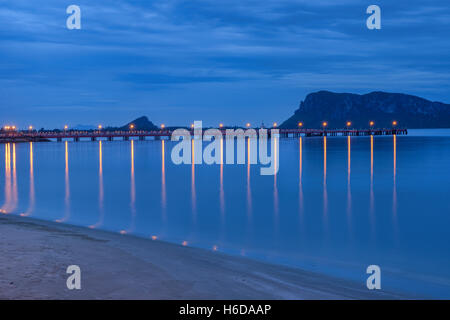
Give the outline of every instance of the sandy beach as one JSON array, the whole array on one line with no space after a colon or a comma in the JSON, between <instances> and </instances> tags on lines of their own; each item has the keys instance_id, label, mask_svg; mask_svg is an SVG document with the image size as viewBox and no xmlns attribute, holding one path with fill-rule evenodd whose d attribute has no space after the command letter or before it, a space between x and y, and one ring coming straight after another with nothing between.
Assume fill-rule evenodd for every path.
<instances>
[{"instance_id":1,"label":"sandy beach","mask_svg":"<svg viewBox=\"0 0 450 320\"><path fill-rule=\"evenodd\" d=\"M119 234L11 215L0 215L0 299L396 299L405 297L400 295L379 291L368 291L364 284L341 280L322 275L291 268L263 263L240 257L229 256L221 253ZM82 290L68 290L66 286L66 267L74 264L81 267Z\"/></svg>"}]
</instances>

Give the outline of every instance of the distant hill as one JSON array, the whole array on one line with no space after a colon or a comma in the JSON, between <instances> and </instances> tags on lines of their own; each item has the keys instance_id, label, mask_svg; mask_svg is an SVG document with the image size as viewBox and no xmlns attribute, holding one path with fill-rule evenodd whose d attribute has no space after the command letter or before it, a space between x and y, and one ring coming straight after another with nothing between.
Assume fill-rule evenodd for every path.
<instances>
[{"instance_id":1,"label":"distant hill","mask_svg":"<svg viewBox=\"0 0 450 320\"><path fill-rule=\"evenodd\" d=\"M117 128L119 130L128 130L130 129L130 125L133 124L134 128L134 130L158 130L159 128L152 123L146 116L142 116L132 121L121 127Z\"/></svg>"},{"instance_id":2,"label":"distant hill","mask_svg":"<svg viewBox=\"0 0 450 320\"><path fill-rule=\"evenodd\" d=\"M450 105L439 102L434 102L415 96L399 93L373 92L363 95L347 93L337 93L326 91L318 91L320 92L311 93L306 96L305 100L301 102L299 107L294 113L294 115L281 124L280 128L298 128L298 123L302 122L305 128L315 128L320 127L323 121L327 121L330 128L338 128L345 127L347 121L352 121L352 127L359 128L369 127L369 121L374 121L377 128L387 127L391 127L393 121L398 121L398 127L417 128L450 128Z\"/></svg>"}]
</instances>

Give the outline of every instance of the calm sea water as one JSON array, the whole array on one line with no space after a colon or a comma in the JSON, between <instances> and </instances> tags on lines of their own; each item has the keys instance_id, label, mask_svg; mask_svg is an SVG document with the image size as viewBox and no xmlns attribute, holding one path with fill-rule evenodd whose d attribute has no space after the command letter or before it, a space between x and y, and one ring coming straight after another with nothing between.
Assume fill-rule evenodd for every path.
<instances>
[{"instance_id":1,"label":"calm sea water","mask_svg":"<svg viewBox=\"0 0 450 320\"><path fill-rule=\"evenodd\" d=\"M9 213L72 224L130 234L254 258L273 263L289 265L358 281L365 287L367 265L378 264L382 272L382 288L439 298L450 298L450 130L411 130L409 136L385 137L323 137L280 140L279 173L275 176L260 176L258 165L174 165L169 156L174 143L167 141L114 141L13 144L1 145L0 153L4 163L0 168L0 209Z\"/></svg>"}]
</instances>

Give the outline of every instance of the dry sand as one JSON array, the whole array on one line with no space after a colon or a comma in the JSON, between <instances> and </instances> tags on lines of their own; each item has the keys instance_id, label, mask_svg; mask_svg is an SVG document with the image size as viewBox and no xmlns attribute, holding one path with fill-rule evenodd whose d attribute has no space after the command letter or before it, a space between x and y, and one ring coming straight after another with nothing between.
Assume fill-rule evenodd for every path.
<instances>
[{"instance_id":1,"label":"dry sand","mask_svg":"<svg viewBox=\"0 0 450 320\"><path fill-rule=\"evenodd\" d=\"M381 299L406 298L400 295L379 291L369 291L363 283L355 283L297 269L263 263L240 257L231 256L216 252L108 232L9 215L0 215L0 299ZM68 290L66 286L66 268L70 265L80 265L82 290Z\"/></svg>"}]
</instances>

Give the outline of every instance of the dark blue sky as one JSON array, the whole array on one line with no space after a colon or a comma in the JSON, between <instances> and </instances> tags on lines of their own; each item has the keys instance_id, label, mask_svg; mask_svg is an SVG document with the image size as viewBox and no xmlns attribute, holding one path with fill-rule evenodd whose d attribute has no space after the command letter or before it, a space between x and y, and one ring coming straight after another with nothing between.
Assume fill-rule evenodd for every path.
<instances>
[{"instance_id":1,"label":"dark blue sky","mask_svg":"<svg viewBox=\"0 0 450 320\"><path fill-rule=\"evenodd\" d=\"M448 0L426 1L290 0L161 0L157 1L105 0L36 1L22 0L0 0L0 126L9 123L24 127L30 125L52 127L81 124L119 125L141 115L146 115L157 124L184 125L200 119L210 126L221 122L232 124L280 122L290 116L307 93L323 89L341 92L364 93L377 90L415 94L431 100L450 102L450 4ZM82 30L66 30L66 7L71 4L80 5L82 12ZM371 4L380 5L382 12L382 30L366 29L366 7Z\"/></svg>"}]
</instances>

